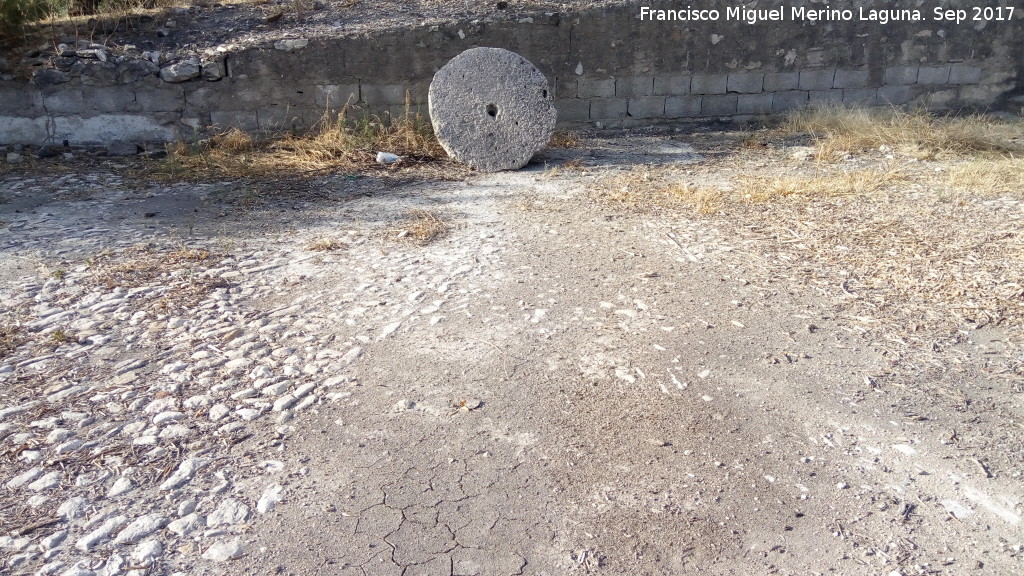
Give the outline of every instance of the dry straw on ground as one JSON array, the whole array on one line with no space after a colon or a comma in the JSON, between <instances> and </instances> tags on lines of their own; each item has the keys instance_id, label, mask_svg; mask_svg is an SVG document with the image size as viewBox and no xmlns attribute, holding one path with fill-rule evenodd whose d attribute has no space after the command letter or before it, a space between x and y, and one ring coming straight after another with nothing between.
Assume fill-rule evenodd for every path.
<instances>
[{"instance_id":1,"label":"dry straw on ground","mask_svg":"<svg viewBox=\"0 0 1024 576\"><path fill-rule=\"evenodd\" d=\"M573 148L579 146L582 140L581 136L577 133L572 131L556 131L552 136L548 144L549 148Z\"/></svg>"},{"instance_id":2,"label":"dry straw on ground","mask_svg":"<svg viewBox=\"0 0 1024 576\"><path fill-rule=\"evenodd\" d=\"M15 323L6 323L0 323L0 358L3 358L15 351L25 340L20 327Z\"/></svg>"},{"instance_id":3,"label":"dry straw on ground","mask_svg":"<svg viewBox=\"0 0 1024 576\"><path fill-rule=\"evenodd\" d=\"M203 300L212 290L228 286L227 282L219 278L212 278L201 275L198 269L211 267L215 256L205 249L181 248L164 249L148 246L140 246L117 252L105 252L88 260L92 273L92 282L109 290L117 287L132 288L162 283L173 275L185 282L176 281L173 293L158 291L141 296L151 300L156 309L165 311L191 307Z\"/></svg>"},{"instance_id":4,"label":"dry straw on ground","mask_svg":"<svg viewBox=\"0 0 1024 576\"><path fill-rule=\"evenodd\" d=\"M407 102L405 112L399 117L390 119L366 114L347 103L336 113L326 112L312 129L302 134L287 134L281 137L261 139L235 128L224 131L196 144L180 142L171 147L162 171L169 177L178 178L202 176L238 178L255 178L278 177L285 174L300 174L335 169L354 169L374 166L377 151L391 152L403 157L403 163L443 158L445 154L434 136L428 119Z\"/></svg>"},{"instance_id":5,"label":"dry straw on ground","mask_svg":"<svg viewBox=\"0 0 1024 576\"><path fill-rule=\"evenodd\" d=\"M347 248L349 246L344 242L335 238L324 237L311 240L306 246L306 250L321 252L326 252L340 250Z\"/></svg>"},{"instance_id":6,"label":"dry straw on ground","mask_svg":"<svg viewBox=\"0 0 1024 576\"><path fill-rule=\"evenodd\" d=\"M415 209L408 212L405 220L400 223L398 228L392 232L391 237L397 240L410 242L419 246L425 246L447 235L451 228L450 224L436 211L420 209Z\"/></svg>"},{"instance_id":7,"label":"dry straw on ground","mask_svg":"<svg viewBox=\"0 0 1024 576\"><path fill-rule=\"evenodd\" d=\"M883 146L922 159L931 159L955 154L1002 153L1024 152L1024 142L1020 122L1010 122L985 115L973 115L964 117L931 115L925 112L906 112L895 109L851 108L836 106L828 106L808 109L792 113L783 124L782 131L789 134L807 133L815 137L818 159L833 160L849 152L877 149Z\"/></svg>"},{"instance_id":8,"label":"dry straw on ground","mask_svg":"<svg viewBox=\"0 0 1024 576\"><path fill-rule=\"evenodd\" d=\"M599 200L645 211L669 208L692 210L702 214L707 214L720 210L723 193L715 187L687 182L677 169L671 167L637 166L626 171L604 175L596 180L593 190Z\"/></svg>"},{"instance_id":9,"label":"dry straw on ground","mask_svg":"<svg viewBox=\"0 0 1024 576\"><path fill-rule=\"evenodd\" d=\"M894 359L908 345L935 355L959 339L961 327L999 324L1024 338L1024 173L1021 150L1024 123L978 116L957 118L888 111L834 109L798 112L780 129L765 135L774 145L738 145L729 156L694 167L643 167L598 179L593 191L596 198L644 210L676 208L684 218L701 217L715 232L719 246L694 246L703 251L717 251L778 284L802 284L833 302L835 316L844 320L849 331L873 333ZM804 143L809 133L814 141L817 161L794 159L791 146Z\"/></svg>"}]
</instances>

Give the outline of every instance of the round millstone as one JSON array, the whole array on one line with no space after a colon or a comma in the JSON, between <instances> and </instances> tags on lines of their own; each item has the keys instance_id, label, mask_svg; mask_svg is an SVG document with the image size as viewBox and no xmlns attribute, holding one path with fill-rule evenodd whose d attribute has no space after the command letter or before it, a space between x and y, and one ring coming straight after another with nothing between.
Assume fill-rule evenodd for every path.
<instances>
[{"instance_id":1,"label":"round millstone","mask_svg":"<svg viewBox=\"0 0 1024 576\"><path fill-rule=\"evenodd\" d=\"M480 171L489 172L518 169L526 165L535 153L549 143L556 123L556 114L547 80L533 64L518 54L499 48L472 48L455 57L436 73L429 87L429 112L437 139L451 157Z\"/></svg>"}]
</instances>

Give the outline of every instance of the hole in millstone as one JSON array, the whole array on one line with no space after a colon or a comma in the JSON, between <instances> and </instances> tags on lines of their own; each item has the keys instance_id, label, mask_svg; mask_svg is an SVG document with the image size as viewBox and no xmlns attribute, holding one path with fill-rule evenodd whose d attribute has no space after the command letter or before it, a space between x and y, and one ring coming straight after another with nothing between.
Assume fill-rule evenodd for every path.
<instances>
[{"instance_id":1,"label":"hole in millstone","mask_svg":"<svg viewBox=\"0 0 1024 576\"><path fill-rule=\"evenodd\" d=\"M545 100L548 96L548 92L547 90L543 90L543 98L545 98Z\"/></svg>"},{"instance_id":2,"label":"hole in millstone","mask_svg":"<svg viewBox=\"0 0 1024 576\"><path fill-rule=\"evenodd\" d=\"M491 103L486 106L486 111L488 115L492 117L492 118L497 116L498 111L497 106L493 103Z\"/></svg>"}]
</instances>

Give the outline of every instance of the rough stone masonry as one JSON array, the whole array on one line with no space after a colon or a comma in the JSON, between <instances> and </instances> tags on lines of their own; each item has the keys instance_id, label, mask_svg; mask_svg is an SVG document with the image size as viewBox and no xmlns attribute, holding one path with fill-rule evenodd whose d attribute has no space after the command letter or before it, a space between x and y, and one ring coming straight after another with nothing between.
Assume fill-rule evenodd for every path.
<instances>
[{"instance_id":1,"label":"rough stone masonry","mask_svg":"<svg viewBox=\"0 0 1024 576\"><path fill-rule=\"evenodd\" d=\"M555 128L556 114L549 86L545 77L534 65L518 54L499 48L474 48L459 54L438 71L429 87L429 111L434 130L440 143L450 156L478 170L488 172L521 168L527 164L534 154L548 143Z\"/></svg>"},{"instance_id":2,"label":"rough stone masonry","mask_svg":"<svg viewBox=\"0 0 1024 576\"><path fill-rule=\"evenodd\" d=\"M516 20L454 19L362 33L344 31L244 44L227 43L207 47L200 57L183 50L163 51L154 63L131 44L93 45L86 40L74 50L44 51L32 60L35 71L31 80L0 76L0 144L106 144L123 141L129 145L198 138L211 129L239 128L246 131L267 132L309 129L328 111L350 102L382 118L404 114L407 94L414 109L427 104L430 78L455 55L478 46L502 47L522 55L548 78L559 122L566 127L647 125L652 123L716 119L739 121L824 104L927 108L934 111L972 109L1019 111L1024 104L1024 42L1024 9L979 13L979 20L936 20L925 10L921 21L817 21L798 19L753 24L723 17L734 0L707 0L700 8L721 11L723 18L712 21L654 21L642 18L636 3L603 2L600 8L549 13L519 13ZM757 9L812 6L809 0L761 0ZM973 13L970 0L948 0L943 6ZM651 10L678 8L678 3L655 0L643 3ZM195 6L177 17L200 19L208 9ZM850 0L851 9L869 4L868 0Z\"/></svg>"}]
</instances>

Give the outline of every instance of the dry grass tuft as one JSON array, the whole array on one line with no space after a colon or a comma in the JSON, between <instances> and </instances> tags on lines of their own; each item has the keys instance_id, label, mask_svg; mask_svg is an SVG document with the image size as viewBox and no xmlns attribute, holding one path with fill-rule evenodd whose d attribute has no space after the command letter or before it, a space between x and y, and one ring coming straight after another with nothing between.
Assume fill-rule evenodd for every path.
<instances>
[{"instance_id":1,"label":"dry grass tuft","mask_svg":"<svg viewBox=\"0 0 1024 576\"><path fill-rule=\"evenodd\" d=\"M679 202L692 206L695 211L702 214L712 214L720 211L725 197L722 191L714 187L692 185L688 183L684 183L669 186L661 190L663 194Z\"/></svg>"},{"instance_id":2,"label":"dry grass tuft","mask_svg":"<svg viewBox=\"0 0 1024 576\"><path fill-rule=\"evenodd\" d=\"M75 340L74 335L62 329L59 328L49 333L50 343L55 346L59 346Z\"/></svg>"},{"instance_id":3,"label":"dry grass tuft","mask_svg":"<svg viewBox=\"0 0 1024 576\"><path fill-rule=\"evenodd\" d=\"M450 231L451 227L437 212L419 209L414 209L409 212L406 220L402 222L399 228L394 235L395 239L411 242L419 246L425 246L438 239L443 237Z\"/></svg>"},{"instance_id":4,"label":"dry grass tuft","mask_svg":"<svg viewBox=\"0 0 1024 576\"><path fill-rule=\"evenodd\" d=\"M1005 157L996 159L973 159L967 162L951 166L947 172L947 184L955 189L963 190L982 196L992 196L1005 195L1017 197L1024 196L1024 158L1018 157Z\"/></svg>"},{"instance_id":5,"label":"dry grass tuft","mask_svg":"<svg viewBox=\"0 0 1024 576\"><path fill-rule=\"evenodd\" d=\"M135 287L140 286L166 273L186 267L190 264L202 263L210 259L211 255L207 250L183 248L167 252L162 252L146 246L140 246L119 252L105 252L89 260L93 273L93 281L109 289L117 287Z\"/></svg>"},{"instance_id":6,"label":"dry grass tuft","mask_svg":"<svg viewBox=\"0 0 1024 576\"><path fill-rule=\"evenodd\" d=\"M791 113L783 124L782 130L791 133L809 133L816 139L819 160L834 160L849 152L877 149L884 146L924 159L953 154L1003 153L1024 151L1024 125L1019 122L1005 122L989 116L975 115L966 117L934 116L922 111L906 112L894 109L852 108L837 106L828 106L807 109Z\"/></svg>"},{"instance_id":7,"label":"dry grass tuft","mask_svg":"<svg viewBox=\"0 0 1024 576\"><path fill-rule=\"evenodd\" d=\"M663 167L637 166L630 170L607 177L598 181L594 191L601 200L627 206L639 210L654 210L662 208L690 208L700 213L709 214L720 210L724 196L721 190L714 187L683 182L675 170Z\"/></svg>"},{"instance_id":8,"label":"dry grass tuft","mask_svg":"<svg viewBox=\"0 0 1024 576\"><path fill-rule=\"evenodd\" d=\"M581 144L582 139L578 133L571 131L556 131L552 136L548 144L549 148L572 148L577 147Z\"/></svg>"},{"instance_id":9,"label":"dry grass tuft","mask_svg":"<svg viewBox=\"0 0 1024 576\"><path fill-rule=\"evenodd\" d=\"M575 158L565 162L561 166L561 168L569 170L584 170L588 165L583 158Z\"/></svg>"},{"instance_id":10,"label":"dry grass tuft","mask_svg":"<svg viewBox=\"0 0 1024 576\"><path fill-rule=\"evenodd\" d=\"M16 348L26 341L24 337L21 333L21 329L17 324L9 323L0 323L0 358L5 358L16 350Z\"/></svg>"},{"instance_id":11,"label":"dry grass tuft","mask_svg":"<svg viewBox=\"0 0 1024 576\"><path fill-rule=\"evenodd\" d=\"M845 171L831 171L820 169L812 174L785 174L776 176L754 175L741 175L736 179L738 191L744 201L755 202L768 202L791 196L814 197L820 198L869 194L882 190L894 182L906 181L907 177L892 165L888 165L878 170L870 169L861 169Z\"/></svg>"},{"instance_id":12,"label":"dry grass tuft","mask_svg":"<svg viewBox=\"0 0 1024 576\"><path fill-rule=\"evenodd\" d=\"M347 104L337 113L325 112L317 124L304 135L291 134L276 139L258 140L251 135L236 129L231 129L195 144L178 143L170 147L163 171L166 175L177 178L199 174L215 177L256 178L343 168L351 169L375 166L374 159L377 151L392 152L414 162L446 157L433 132L429 121L419 110L414 110L407 97L406 109L400 117L388 119L370 115L356 117L357 107Z\"/></svg>"},{"instance_id":13,"label":"dry grass tuft","mask_svg":"<svg viewBox=\"0 0 1024 576\"><path fill-rule=\"evenodd\" d=\"M312 241L306 245L306 249L312 251L324 252L340 250L344 249L348 247L346 243L340 240L332 238L319 238Z\"/></svg>"}]
</instances>

